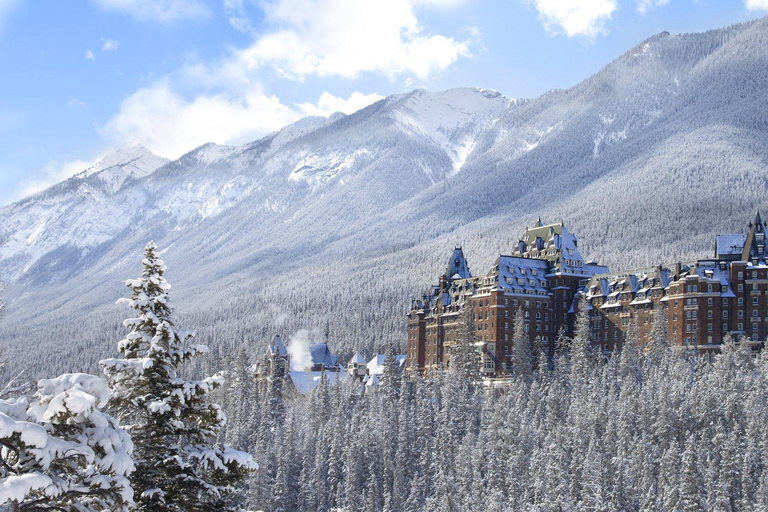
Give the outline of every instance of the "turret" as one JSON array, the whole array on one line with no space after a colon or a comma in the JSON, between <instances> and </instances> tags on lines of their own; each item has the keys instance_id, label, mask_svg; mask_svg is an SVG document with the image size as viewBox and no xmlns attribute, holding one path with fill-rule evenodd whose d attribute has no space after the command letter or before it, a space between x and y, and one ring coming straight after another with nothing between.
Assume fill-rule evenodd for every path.
<instances>
[{"instance_id":1,"label":"turret","mask_svg":"<svg viewBox=\"0 0 768 512\"><path fill-rule=\"evenodd\" d=\"M470 270L461 246L456 246L449 261L446 275L449 280L458 279L466 279L471 278Z\"/></svg>"}]
</instances>

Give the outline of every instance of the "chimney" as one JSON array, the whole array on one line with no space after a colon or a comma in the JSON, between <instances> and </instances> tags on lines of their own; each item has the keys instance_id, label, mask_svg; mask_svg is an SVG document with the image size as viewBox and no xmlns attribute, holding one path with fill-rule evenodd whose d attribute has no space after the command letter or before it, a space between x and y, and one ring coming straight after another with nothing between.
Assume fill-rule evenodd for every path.
<instances>
[{"instance_id":1,"label":"chimney","mask_svg":"<svg viewBox=\"0 0 768 512\"><path fill-rule=\"evenodd\" d=\"M682 270L681 263L679 260L675 265L675 274L676 278L679 278L681 274Z\"/></svg>"}]
</instances>

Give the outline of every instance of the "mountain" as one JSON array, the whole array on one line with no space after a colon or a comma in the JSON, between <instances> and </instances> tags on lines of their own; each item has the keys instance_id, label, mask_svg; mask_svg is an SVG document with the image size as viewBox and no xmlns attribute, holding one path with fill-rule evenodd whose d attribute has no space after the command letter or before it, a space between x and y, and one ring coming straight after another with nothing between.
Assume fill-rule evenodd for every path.
<instances>
[{"instance_id":1,"label":"mountain","mask_svg":"<svg viewBox=\"0 0 768 512\"><path fill-rule=\"evenodd\" d=\"M148 176L169 161L153 154L142 145L120 150L108 155L91 167L71 178L40 193L0 210L0 258L2 269L1 278L12 281L23 275L38 263L41 258L64 251L78 251L84 256L92 248L111 240L135 221L139 211L134 208L137 198L134 193L120 193L132 183Z\"/></svg>"},{"instance_id":2,"label":"mountain","mask_svg":"<svg viewBox=\"0 0 768 512\"><path fill-rule=\"evenodd\" d=\"M438 93L418 90L384 99L351 115L307 118L246 146L229 147L207 144L172 162L162 162L142 148L135 168L106 163L3 210L0 216L0 271L7 282L8 313L0 329L0 346L7 355L10 369L59 370L75 359L87 370L112 349L121 332L122 311L111 304L122 294L121 281L138 273L142 245L153 238L163 251L181 318L199 331L223 355L242 345L259 347L277 331L287 335L302 327L328 331L338 355L403 343L408 302L438 277L455 243L462 243L474 273L484 273L498 253L508 252L525 227L540 215L546 221L564 220L580 240L580 251L617 269L709 255L715 233L743 231L757 208L765 208L768 152L768 19L697 34L659 34L639 44L578 85L528 100L513 100L485 89L456 89Z\"/></svg>"}]
</instances>

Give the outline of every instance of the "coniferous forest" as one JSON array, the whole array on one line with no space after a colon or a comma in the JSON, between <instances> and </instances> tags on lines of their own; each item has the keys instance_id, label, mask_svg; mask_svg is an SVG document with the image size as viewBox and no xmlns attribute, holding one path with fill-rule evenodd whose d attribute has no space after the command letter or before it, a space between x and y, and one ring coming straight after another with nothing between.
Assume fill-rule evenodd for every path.
<instances>
[{"instance_id":1,"label":"coniferous forest","mask_svg":"<svg viewBox=\"0 0 768 512\"><path fill-rule=\"evenodd\" d=\"M481 26L436 35L452 54L407 67L433 29L422 14L461 1L282 0L207 2L225 9L169 30L168 20L134 33L120 52L137 51L118 66L118 41L86 33L134 4L136 22L163 6L180 7L185 0L80 2L97 10L58 17L63 1L26 14L29 23L12 31L4 16L37 3L0 0L0 49L46 71L3 66L17 90L0 94L0 176L21 164L45 168L47 177L18 174L19 200L0 207L0 512L619 512L768 511L768 356L763 311L768 225L748 222L765 206L768 186L768 18L745 19L758 2L768 12L768 0L739 0L739 17L711 9L711 24L733 22L726 27L699 33L658 32L630 48L611 49L612 62L591 70L578 60L587 53L550 53L521 63L550 63L556 80L531 98L509 97L487 88L455 88L435 93L413 87L474 81L496 38L481 39ZM727 292L728 277L715 278L721 233L727 250L720 272L741 257L746 264L755 225L761 225L751 318L755 340L726 337L717 355L670 342L661 308L641 343L640 328L622 315L622 343L609 355L591 341L587 307L564 299L560 309L573 337L560 333L554 345L528 338L521 313L513 329L503 377L484 380L471 306L465 309L458 330L445 345L450 365L422 374L398 357L405 347L408 305L433 285L455 246L464 246L474 277L492 280L501 254L511 254L530 224L565 221L588 267L593 257L619 274L637 266L681 265L689 260L709 262L709 283ZM493 10L505 37L516 32L497 11L514 5L544 26L522 49L504 40L499 56L552 48L550 13L579 14L586 4L641 16L644 29L657 23L644 9L664 9L668 0L522 1L472 3ZM101 139L142 97L136 117L157 138L195 135L179 154L158 155L139 144L90 159L70 148L86 123L100 138L83 145L105 149L121 142ZM304 365L275 336L309 332L340 357L341 372L318 372L319 380L297 390ZM382 50L377 26L398 13L402 20L389 28L396 51L371 69L368 54L332 74L320 64L363 48ZM293 38L255 40L239 50L229 39L220 46L189 50L228 21L239 40L254 28L284 33L301 13ZM309 78L259 58L259 48L272 49L323 77L315 93L300 93ZM347 374L344 365L354 353L387 355L365 382ZM463 79L432 82L433 71L449 72L470 56L478 58ZM314 40L294 44L304 32L334 40L325 56L294 51L326 46ZM159 50L175 36L185 64ZM355 76L380 75L364 95L353 82ZM524 71L492 66L493 83ZM72 96L53 100L37 88L54 86ZM604 13L587 37L607 37ZM122 95L108 100L93 93L92 84ZM324 90L344 81L349 100ZM577 84L560 76L567 68L580 68ZM252 27L245 11L265 11ZM151 57L158 59L155 69L135 64ZM57 132L42 130L59 116ZM55 143L36 139L56 132Z\"/></svg>"},{"instance_id":2,"label":"coniferous forest","mask_svg":"<svg viewBox=\"0 0 768 512\"><path fill-rule=\"evenodd\" d=\"M660 329L644 350L631 335L620 353L606 361L591 349L584 318L574 339L561 339L557 356L548 361L536 347L517 351L511 386L490 391L472 382L473 364L455 365L444 373L422 377L401 375L390 353L382 383L374 392L359 386L320 386L308 396L291 394L276 375L258 385L251 380L245 351L232 357L233 374L223 393L230 417L225 440L254 454L260 468L239 492L243 505L264 510L511 511L624 510L765 510L768 505L768 431L768 356L754 356L747 344L727 343L713 364L671 349Z\"/></svg>"},{"instance_id":3,"label":"coniferous forest","mask_svg":"<svg viewBox=\"0 0 768 512\"><path fill-rule=\"evenodd\" d=\"M82 373L36 381L37 392L20 375L5 386L1 403L2 503L14 510L261 510L269 511L438 510L764 510L768 505L768 356L729 339L713 362L669 347L659 311L649 344L641 348L636 331L631 329L621 351L606 359L591 346L587 313L578 318L574 338L559 337L554 358L521 335L514 342L511 383L489 388L479 377L471 315L463 315L462 339L447 370L425 375L403 370L389 349L379 387L365 386L355 380L336 385L323 378L313 392L298 394L278 353L243 349L210 362L227 370L205 379L195 375L205 367L185 364L206 353L206 346L192 343L194 332L175 325L163 264L151 243L146 249L142 277L126 281L132 296L125 301L135 314L124 322L128 335L117 345L119 357L102 360L107 379Z\"/></svg>"}]
</instances>

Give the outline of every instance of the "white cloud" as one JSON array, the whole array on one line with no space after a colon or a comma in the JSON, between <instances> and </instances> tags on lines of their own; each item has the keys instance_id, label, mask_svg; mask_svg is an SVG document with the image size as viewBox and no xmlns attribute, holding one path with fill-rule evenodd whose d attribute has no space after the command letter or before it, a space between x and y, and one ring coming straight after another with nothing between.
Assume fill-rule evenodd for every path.
<instances>
[{"instance_id":1,"label":"white cloud","mask_svg":"<svg viewBox=\"0 0 768 512\"><path fill-rule=\"evenodd\" d=\"M94 55L90 49L86 49L85 58L85 59L90 60L95 60L95 56Z\"/></svg>"},{"instance_id":2,"label":"white cloud","mask_svg":"<svg viewBox=\"0 0 768 512\"><path fill-rule=\"evenodd\" d=\"M223 0L223 4L226 15L227 14L230 25L237 30L244 33L251 33L254 31L253 27L242 0Z\"/></svg>"},{"instance_id":3,"label":"white cloud","mask_svg":"<svg viewBox=\"0 0 768 512\"><path fill-rule=\"evenodd\" d=\"M534 0L534 5L545 28L551 33L555 34L563 31L568 37L581 36L593 37L605 32L605 23L610 20L613 13L618 7L618 0Z\"/></svg>"},{"instance_id":4,"label":"white cloud","mask_svg":"<svg viewBox=\"0 0 768 512\"><path fill-rule=\"evenodd\" d=\"M653 9L667 5L669 2L669 0L638 0L638 10L642 15Z\"/></svg>"},{"instance_id":5,"label":"white cloud","mask_svg":"<svg viewBox=\"0 0 768 512\"><path fill-rule=\"evenodd\" d=\"M310 75L354 77L363 72L373 72L392 77L401 74L423 79L448 67L462 55L469 55L468 42L458 42L445 36L428 34L414 14L414 6L447 8L467 0L275 0L270 3L251 4L242 0L224 0L224 7L231 23L246 32L252 31L247 11L257 5L265 10L269 31L264 35L255 37L253 45L245 49L234 49L230 55L212 63L191 63L127 97L116 112L98 132L111 144L119 148L142 143L161 156L175 158L205 143L240 144L254 140L308 115L329 115L338 111L349 114L382 98L379 94L352 93L347 99L324 92L315 103L283 103L278 97L265 93L261 86L264 74L273 71L284 76L303 79Z\"/></svg>"},{"instance_id":6,"label":"white cloud","mask_svg":"<svg viewBox=\"0 0 768 512\"><path fill-rule=\"evenodd\" d=\"M306 103L298 105L302 112L308 116L329 116L334 113L339 112L350 114L368 106L371 104L384 98L383 96L375 93L365 95L359 92L352 93L349 98L345 99L337 97L327 92L323 92L321 95L317 104Z\"/></svg>"},{"instance_id":7,"label":"white cloud","mask_svg":"<svg viewBox=\"0 0 768 512\"><path fill-rule=\"evenodd\" d=\"M101 130L102 135L118 147L130 146L141 143L159 155L170 158L177 158L186 152L205 143L234 144L250 141L282 127L300 117L297 112L284 105L275 96L268 96L258 91L252 91L243 97L232 99L223 94L209 95L199 95L189 101L172 90L165 81L138 91L127 98L121 105L119 112L113 116Z\"/></svg>"},{"instance_id":8,"label":"white cloud","mask_svg":"<svg viewBox=\"0 0 768 512\"><path fill-rule=\"evenodd\" d=\"M101 39L102 43L102 50L105 51L112 51L117 50L120 46L120 45L119 41L108 38L103 38Z\"/></svg>"},{"instance_id":9,"label":"white cloud","mask_svg":"<svg viewBox=\"0 0 768 512\"><path fill-rule=\"evenodd\" d=\"M138 19L154 21L164 23L172 23L181 19L191 19L207 17L210 13L202 0L91 0L102 9L124 12Z\"/></svg>"},{"instance_id":10,"label":"white cloud","mask_svg":"<svg viewBox=\"0 0 768 512\"><path fill-rule=\"evenodd\" d=\"M355 91L345 100L324 91L316 104L309 103L299 104L292 107L285 105L275 96L268 96L256 88L239 98L231 98L224 94L199 95L189 100L172 90L166 80L132 94L121 105L119 112L112 117L99 132L116 148L143 144L154 152L167 158L177 158L196 147L208 142L233 145L250 142L308 115L328 116L338 111L350 114L383 98L377 94L363 94Z\"/></svg>"},{"instance_id":11,"label":"white cloud","mask_svg":"<svg viewBox=\"0 0 768 512\"><path fill-rule=\"evenodd\" d=\"M745 7L749 10L768 10L768 0L745 0Z\"/></svg>"},{"instance_id":12,"label":"white cloud","mask_svg":"<svg viewBox=\"0 0 768 512\"><path fill-rule=\"evenodd\" d=\"M442 71L462 57L470 56L470 41L457 41L450 37L429 33L416 17L413 8L415 4L450 5L459 0L434 0L427 2L416 0L277 0L265 5L266 20L275 29L258 38L251 47L239 53L242 61L250 70L269 65L284 77L302 79L309 75L355 78L362 72L373 72L393 78L401 74L411 74L422 80L434 73Z\"/></svg>"}]
</instances>

